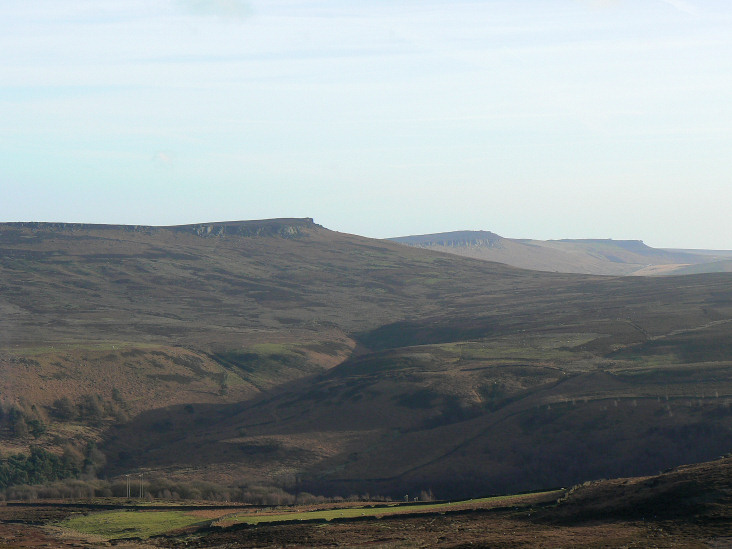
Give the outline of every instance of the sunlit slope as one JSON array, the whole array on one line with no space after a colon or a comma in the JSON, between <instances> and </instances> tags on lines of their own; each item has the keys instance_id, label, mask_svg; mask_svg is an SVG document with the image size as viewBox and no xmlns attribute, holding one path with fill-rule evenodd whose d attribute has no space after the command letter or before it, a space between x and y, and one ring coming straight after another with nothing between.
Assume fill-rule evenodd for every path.
<instances>
[{"instance_id":1,"label":"sunlit slope","mask_svg":"<svg viewBox=\"0 0 732 549\"><path fill-rule=\"evenodd\" d=\"M273 220L164 228L35 224L0 224L0 348L10 349L69 342L129 342L179 344L213 350L269 341L291 342L333 332L333 337L357 333L368 345L387 347L396 330L405 331L407 339L449 339L450 323L460 340L527 325L544 327L591 322L628 324L632 330L663 333L673 326L688 327L727 317L730 307L727 275L657 281L599 278L522 271L494 263L457 258L425 250L329 231L308 220Z\"/></svg>"},{"instance_id":2,"label":"sunlit slope","mask_svg":"<svg viewBox=\"0 0 732 549\"><path fill-rule=\"evenodd\" d=\"M0 348L72 341L127 341L181 343L211 348L244 342L261 342L262 338L297 339L304 333L321 333L332 328L352 332L372 328L393 320L438 311L453 296L469 289L480 293L486 276L511 271L503 266L466 262L455 265L440 255L323 229L309 220L274 220L270 221L196 225L171 228L56 224L2 224L0 233ZM496 287L514 287L513 279L494 279Z\"/></svg>"},{"instance_id":3,"label":"sunlit slope","mask_svg":"<svg viewBox=\"0 0 732 549\"><path fill-rule=\"evenodd\" d=\"M116 419L103 409L124 408L121 417L172 404L237 401L270 389L274 385L331 368L348 357L355 345L352 333L426 311L439 312L441 300L455 293L452 275L466 269L463 279L477 280L508 268L475 264L456 268L440 256L387 243L329 231L304 218L167 227L155 227L37 223L0 224L0 402L5 408L42 406L31 414L46 423L55 416L54 401L66 396L74 410L91 397L102 409L102 424ZM53 428L35 443L45 443L54 436Z\"/></svg>"}]
</instances>

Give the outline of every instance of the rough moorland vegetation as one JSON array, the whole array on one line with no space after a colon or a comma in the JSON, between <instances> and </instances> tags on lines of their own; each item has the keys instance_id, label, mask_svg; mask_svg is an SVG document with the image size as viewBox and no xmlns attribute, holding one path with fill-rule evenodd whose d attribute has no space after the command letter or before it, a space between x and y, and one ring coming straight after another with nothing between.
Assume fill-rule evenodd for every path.
<instances>
[{"instance_id":1,"label":"rough moorland vegetation","mask_svg":"<svg viewBox=\"0 0 732 549\"><path fill-rule=\"evenodd\" d=\"M345 497L366 492L395 498L431 490L438 497L458 497L568 485L594 478L651 473L679 464L713 458L732 448L732 275L724 273L663 278L605 277L537 272L329 231L307 219L159 227L28 224L0 224L0 454L19 482L35 482L33 467L54 472L55 459L77 466L59 470L73 482L107 482L112 494L126 474L141 474L182 497L185 483L204 482L241 494L245 486L296 498L299 493Z\"/></svg>"}]
</instances>

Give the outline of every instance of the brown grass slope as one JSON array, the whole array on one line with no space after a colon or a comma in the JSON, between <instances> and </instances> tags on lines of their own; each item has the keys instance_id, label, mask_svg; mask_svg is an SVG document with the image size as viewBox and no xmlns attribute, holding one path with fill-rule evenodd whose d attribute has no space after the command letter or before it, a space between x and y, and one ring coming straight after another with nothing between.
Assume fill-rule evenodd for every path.
<instances>
[{"instance_id":1,"label":"brown grass slope","mask_svg":"<svg viewBox=\"0 0 732 549\"><path fill-rule=\"evenodd\" d=\"M61 392L75 399L91 393L122 401L130 419L98 418L88 436L103 437L110 476L138 469L173 478L202 478L229 483L273 483L290 488L342 494L365 490L396 495L432 487L442 497L569 484L592 477L639 474L717 455L730 449L732 279L727 273L650 279L540 273L329 231L307 219L202 224L178 227L134 227L43 224L0 225L0 367L3 373L2 402L50 407ZM54 422L45 440L50 447L74 426L90 428L81 417L76 423Z\"/></svg>"},{"instance_id":2,"label":"brown grass slope","mask_svg":"<svg viewBox=\"0 0 732 549\"><path fill-rule=\"evenodd\" d=\"M722 527L727 535L732 535L732 459L729 455L712 461L678 467L652 476L624 478L587 482L572 488L556 507L542 513L542 518L561 523L615 519L671 520L676 522L703 523L709 534Z\"/></svg>"}]
</instances>

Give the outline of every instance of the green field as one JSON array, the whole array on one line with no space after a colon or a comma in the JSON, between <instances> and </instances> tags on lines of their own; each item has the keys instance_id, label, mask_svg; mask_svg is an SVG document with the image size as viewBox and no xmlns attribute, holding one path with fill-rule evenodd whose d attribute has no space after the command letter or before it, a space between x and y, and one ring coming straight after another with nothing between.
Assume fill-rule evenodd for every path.
<instances>
[{"instance_id":1,"label":"green field","mask_svg":"<svg viewBox=\"0 0 732 549\"><path fill-rule=\"evenodd\" d=\"M429 512L442 512L459 509L480 508L492 508L510 506L525 506L556 499L562 495L565 491L559 490L531 494L498 496L450 502L428 503L409 505L394 503L378 506L362 506L309 510L265 509L261 513L241 512L225 514L212 522L213 525L224 526L240 523L255 524L297 520L331 520L339 518L353 518L365 516L381 517L391 515L405 515ZM60 523L61 527L81 533L101 536L108 539L117 538L146 538L181 528L198 525L205 525L211 522L212 518L203 518L201 514L180 510L162 511L137 509L104 511L69 518ZM217 508L212 506L211 511L215 514Z\"/></svg>"},{"instance_id":2,"label":"green field","mask_svg":"<svg viewBox=\"0 0 732 549\"><path fill-rule=\"evenodd\" d=\"M314 510L310 511L293 511L280 513L253 515L249 513L236 513L219 519L216 524L246 523L251 524L296 520L316 520L323 519L328 521L339 518L352 518L364 516L372 516L379 517L398 514L403 515L430 512L442 512L459 509L470 508L488 508L501 507L505 505L517 506L530 505L546 498L555 499L564 494L562 490L522 495L497 496L450 502L427 503L407 506L395 503L384 506L365 506Z\"/></svg>"},{"instance_id":3,"label":"green field","mask_svg":"<svg viewBox=\"0 0 732 549\"><path fill-rule=\"evenodd\" d=\"M145 538L177 529L199 524L206 524L208 520L183 511L148 511L114 510L73 517L60 523L61 527L87 534L93 534L108 538L129 538L134 537Z\"/></svg>"}]
</instances>

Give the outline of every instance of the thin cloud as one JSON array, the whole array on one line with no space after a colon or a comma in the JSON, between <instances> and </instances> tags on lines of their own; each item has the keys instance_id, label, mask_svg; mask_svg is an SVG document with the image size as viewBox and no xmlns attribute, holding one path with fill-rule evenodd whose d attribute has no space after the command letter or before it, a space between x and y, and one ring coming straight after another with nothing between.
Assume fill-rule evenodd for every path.
<instances>
[{"instance_id":1,"label":"thin cloud","mask_svg":"<svg viewBox=\"0 0 732 549\"><path fill-rule=\"evenodd\" d=\"M620 3L620 0L582 0L584 4L590 5L592 7L598 9L617 7Z\"/></svg>"},{"instance_id":2,"label":"thin cloud","mask_svg":"<svg viewBox=\"0 0 732 549\"><path fill-rule=\"evenodd\" d=\"M690 14L694 15L698 14L698 10L695 6L684 0L661 0L665 3L673 7L679 11Z\"/></svg>"},{"instance_id":3,"label":"thin cloud","mask_svg":"<svg viewBox=\"0 0 732 549\"><path fill-rule=\"evenodd\" d=\"M176 157L174 153L162 151L159 151L154 155L152 159L155 165L168 168L173 167Z\"/></svg>"},{"instance_id":4,"label":"thin cloud","mask_svg":"<svg viewBox=\"0 0 732 549\"><path fill-rule=\"evenodd\" d=\"M678 11L694 15L698 15L698 8L691 3L685 0L662 0L660 1L678 10ZM613 8L618 7L622 4L622 0L577 0L582 3L596 9Z\"/></svg>"},{"instance_id":5,"label":"thin cloud","mask_svg":"<svg viewBox=\"0 0 732 549\"><path fill-rule=\"evenodd\" d=\"M251 8L248 2L241 0L178 0L178 4L186 11L195 15L208 16L215 16L219 17L240 19L249 16L251 12Z\"/></svg>"}]
</instances>

